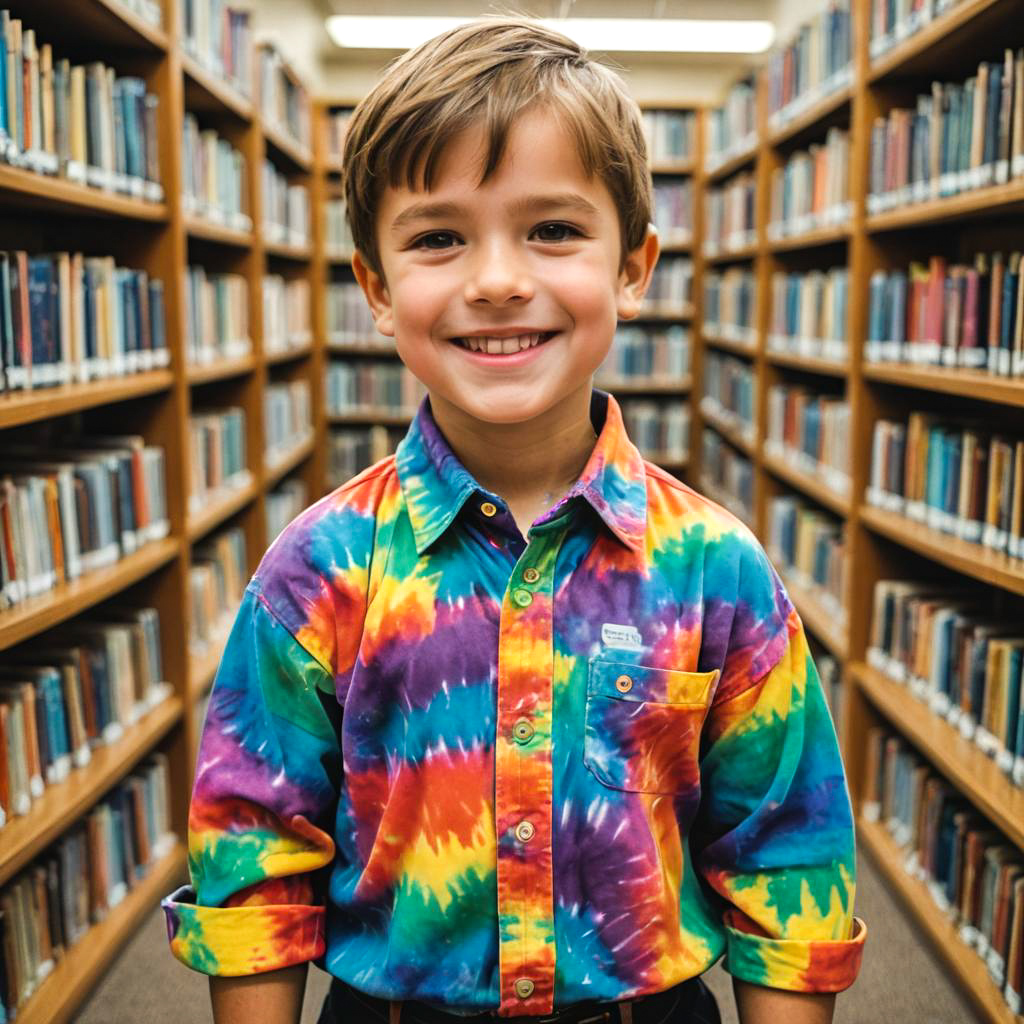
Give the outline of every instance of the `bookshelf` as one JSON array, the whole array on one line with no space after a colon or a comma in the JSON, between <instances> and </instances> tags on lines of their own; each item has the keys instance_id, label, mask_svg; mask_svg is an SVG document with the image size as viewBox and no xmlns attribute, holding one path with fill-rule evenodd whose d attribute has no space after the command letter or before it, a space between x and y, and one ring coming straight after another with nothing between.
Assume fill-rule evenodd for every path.
<instances>
[{"instance_id":1,"label":"bookshelf","mask_svg":"<svg viewBox=\"0 0 1024 1024\"><path fill-rule=\"evenodd\" d=\"M162 200L152 201L0 162L1 251L65 251L114 257L118 266L139 269L162 282L169 365L124 375L0 393L0 429L6 442L59 446L66 436L134 433L163 448L168 531L116 560L0 610L0 650L8 652L115 603L125 607L153 607L159 612L162 673L171 690L61 780L49 783L24 815L13 815L0 829L0 891L157 753L167 758L171 825L177 841L159 846L146 873L107 914L74 943L18 1009L19 1022L67 1022L141 920L184 874L187 807L203 706L226 635L221 627L204 650L190 650L190 579L197 548L225 527L240 527L245 537L245 570L251 573L267 544L267 495L282 483L303 482L308 504L324 491L321 438L326 428L321 388L326 347L322 329L315 330L315 271L323 262L311 205L316 182L310 140L289 135L289 117L309 102L296 75L275 53L267 73L287 78L287 117L266 118L255 84L258 51L252 49L253 91L250 97L185 45L182 0L162 0L158 26L121 0L13 0L10 12L71 63L103 60L120 75L138 76L158 102L157 137ZM244 312L250 348L198 361L188 359L186 269L200 265L208 275L233 274L247 287ZM249 229L186 202L182 148L186 113L241 155ZM245 411L246 474L200 507L189 508L192 414L230 406ZM305 236L268 238L262 193L263 159L270 161L286 185L307 188ZM281 406L285 388L308 388L309 427L292 434L288 415L273 459L264 459L268 412ZM287 302L287 338L273 338L264 317L264 277L279 276ZM251 40L241 33L242 51L249 52Z\"/></svg>"},{"instance_id":2,"label":"bookshelf","mask_svg":"<svg viewBox=\"0 0 1024 1024\"><path fill-rule=\"evenodd\" d=\"M706 291L697 315L698 365L715 353L748 362L757 399L753 443L705 402L705 377L695 368L694 444L688 477L697 487L740 513L737 496L709 477L704 434L713 430L715 458L749 457L751 475L732 474L754 494L747 519L769 548L776 503L794 502L841 530L846 568L839 618L819 590L786 565L779 568L810 637L841 665L841 679L835 711L863 846L986 1021L1008 1024L1024 1019L1011 1010L985 956L966 945L960 929L940 907L933 882L923 881L916 851L895 841L893 829L870 813L875 776L868 739L878 726L899 739L944 790L971 806L1000 833L1015 857L1024 861L1024 790L1008 773L1009 760L987 751L921 694L922 683L898 682L870 660L875 583L905 579L951 590L985 609L990 619L1018 621L1024 589L1024 561L869 501L874 431L880 420L903 422L915 410L1021 436L1023 392L1019 378L979 370L903 362L876 362L868 356L873 274L902 269L936 254L968 265L977 252L1013 251L1024 216L1024 188L1019 177L920 202L870 209L872 124L895 108L907 108L936 81L963 83L983 61L1002 61L1004 49L1024 46L1016 5L1006 0L966 0L946 6L916 28L899 27L890 40L872 34L872 18L894 7L852 0L852 62L847 81L803 105L781 125L769 113L770 65L755 78L757 142L736 130L731 149L704 157L706 186L721 186L738 174L755 175L757 242L704 256L703 279L735 298L745 286L753 296L752 332L712 314L722 296ZM849 134L848 217L790 237L769 238L771 175L799 150L809 149L837 128ZM848 492L770 445L772 391L780 386L843 400L847 405ZM795 278L830 267L846 273L843 324L847 355L835 346L779 336L780 314L799 287ZM737 113L751 99L743 82L710 121L743 124ZM733 267L731 282L719 277Z\"/></svg>"}]
</instances>

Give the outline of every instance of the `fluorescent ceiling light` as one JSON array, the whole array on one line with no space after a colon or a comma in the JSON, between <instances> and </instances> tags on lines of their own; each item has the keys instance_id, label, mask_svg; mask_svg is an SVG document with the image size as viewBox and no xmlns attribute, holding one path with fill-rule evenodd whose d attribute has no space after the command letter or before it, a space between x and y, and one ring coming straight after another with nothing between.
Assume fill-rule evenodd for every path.
<instances>
[{"instance_id":1,"label":"fluorescent ceiling light","mask_svg":"<svg viewBox=\"0 0 1024 1024\"><path fill-rule=\"evenodd\" d=\"M541 23L568 36L589 50L611 52L711 53L761 53L768 49L774 38L774 25L768 21L623 18L568 18L564 19L540 19ZM475 19L450 17L393 16L350 16L338 15L327 18L327 30L332 40L341 48L407 50L442 32Z\"/></svg>"}]
</instances>

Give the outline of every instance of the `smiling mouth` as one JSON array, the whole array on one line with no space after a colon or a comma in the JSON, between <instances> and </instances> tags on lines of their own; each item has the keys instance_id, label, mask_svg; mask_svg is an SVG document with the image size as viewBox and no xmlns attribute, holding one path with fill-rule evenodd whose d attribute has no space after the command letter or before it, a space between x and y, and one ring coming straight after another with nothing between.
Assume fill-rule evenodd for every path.
<instances>
[{"instance_id":1,"label":"smiling mouth","mask_svg":"<svg viewBox=\"0 0 1024 1024\"><path fill-rule=\"evenodd\" d=\"M543 344L550 340L556 332L555 331L527 333L509 337L480 336L458 337L450 339L453 343L465 349L491 355L514 354Z\"/></svg>"}]
</instances>

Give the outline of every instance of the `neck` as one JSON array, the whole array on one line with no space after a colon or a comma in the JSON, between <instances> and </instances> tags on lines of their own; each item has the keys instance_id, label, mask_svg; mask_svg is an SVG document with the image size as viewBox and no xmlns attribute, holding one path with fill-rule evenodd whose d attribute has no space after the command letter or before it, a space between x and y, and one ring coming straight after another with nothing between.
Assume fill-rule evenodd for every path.
<instances>
[{"instance_id":1,"label":"neck","mask_svg":"<svg viewBox=\"0 0 1024 1024\"><path fill-rule=\"evenodd\" d=\"M540 416L523 423L497 424L478 420L440 398L431 395L431 407L435 420L459 459L481 486L505 499L511 505L534 503L548 507L556 503L579 477L595 445L596 437L590 418L591 382L589 378L585 384Z\"/></svg>"}]
</instances>

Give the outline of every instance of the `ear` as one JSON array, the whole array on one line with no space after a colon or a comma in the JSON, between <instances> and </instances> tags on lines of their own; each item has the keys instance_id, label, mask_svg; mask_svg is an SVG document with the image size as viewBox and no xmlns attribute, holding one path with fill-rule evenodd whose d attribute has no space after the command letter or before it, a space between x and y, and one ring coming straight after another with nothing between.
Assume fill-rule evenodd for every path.
<instances>
[{"instance_id":1,"label":"ear","mask_svg":"<svg viewBox=\"0 0 1024 1024\"><path fill-rule=\"evenodd\" d=\"M660 252L658 237L653 225L649 225L645 238L641 245L627 255L619 276L617 299L617 309L619 318L623 320L633 319L639 315L644 296L649 286L652 274Z\"/></svg>"},{"instance_id":2,"label":"ear","mask_svg":"<svg viewBox=\"0 0 1024 1024\"><path fill-rule=\"evenodd\" d=\"M394 320L390 296L383 276L371 268L360 252L356 251L352 258L352 269L371 309L377 329L382 335L394 337Z\"/></svg>"}]
</instances>

